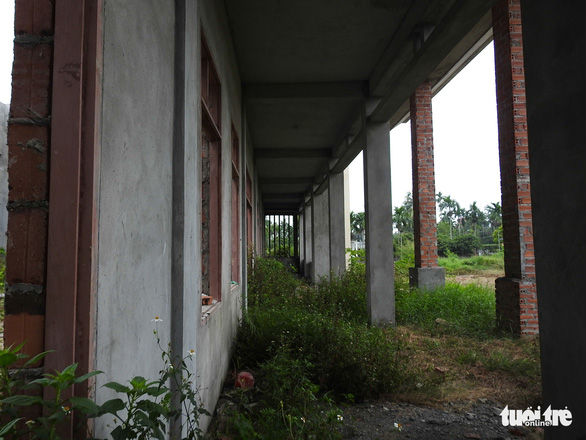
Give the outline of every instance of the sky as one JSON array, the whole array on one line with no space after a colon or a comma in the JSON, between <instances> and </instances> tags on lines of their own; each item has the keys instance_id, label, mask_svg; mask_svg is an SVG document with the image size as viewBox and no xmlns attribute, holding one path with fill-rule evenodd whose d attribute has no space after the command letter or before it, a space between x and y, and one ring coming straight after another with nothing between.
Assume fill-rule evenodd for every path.
<instances>
[{"instance_id":1,"label":"sky","mask_svg":"<svg viewBox=\"0 0 586 440\"><path fill-rule=\"evenodd\" d=\"M467 209L475 200L481 209L492 202L500 202L500 175L498 159L498 136L497 129L493 46L492 42L450 82L433 100L436 191L450 196ZM395 127L390 133L392 206L401 206L407 193L412 191L411 166L410 122ZM13 54L13 36L14 2L10 0L0 0L0 102L9 103L11 91L11 77ZM350 166L351 210L357 212L364 211L362 160L361 153Z\"/></svg>"},{"instance_id":2,"label":"sky","mask_svg":"<svg viewBox=\"0 0 586 440\"><path fill-rule=\"evenodd\" d=\"M498 158L498 140L493 47L492 42L432 99L436 185L436 192L451 196L466 210L475 200L480 210L491 203L500 202L500 172ZM412 191L410 121L395 127L390 134L392 206L401 206L407 193ZM364 212L362 153L350 166L350 209L355 212Z\"/></svg>"},{"instance_id":3,"label":"sky","mask_svg":"<svg viewBox=\"0 0 586 440\"><path fill-rule=\"evenodd\" d=\"M0 101L7 104L10 102L11 88L11 76L13 56L13 41L14 19L14 2L10 0L0 0Z\"/></svg>"}]
</instances>

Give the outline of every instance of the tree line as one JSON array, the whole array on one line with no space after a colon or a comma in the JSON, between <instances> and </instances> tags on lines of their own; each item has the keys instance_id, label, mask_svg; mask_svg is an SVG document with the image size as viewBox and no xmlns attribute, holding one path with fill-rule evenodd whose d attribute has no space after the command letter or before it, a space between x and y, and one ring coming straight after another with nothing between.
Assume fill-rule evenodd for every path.
<instances>
[{"instance_id":1,"label":"tree line","mask_svg":"<svg viewBox=\"0 0 586 440\"><path fill-rule=\"evenodd\" d=\"M482 249L487 252L501 250L502 242L502 211L500 202L491 203L482 209L478 207L477 202L473 202L468 208L464 208L453 198L440 192L436 196L439 220L437 224L438 238L438 251L441 256L446 256L450 253L465 256L477 253ZM397 233L395 247L401 249L405 246L412 246L413 236L413 200L410 191L400 206L394 207L392 219L394 229ZM364 241L365 212L350 212L350 219L352 239L358 241Z\"/></svg>"}]
</instances>

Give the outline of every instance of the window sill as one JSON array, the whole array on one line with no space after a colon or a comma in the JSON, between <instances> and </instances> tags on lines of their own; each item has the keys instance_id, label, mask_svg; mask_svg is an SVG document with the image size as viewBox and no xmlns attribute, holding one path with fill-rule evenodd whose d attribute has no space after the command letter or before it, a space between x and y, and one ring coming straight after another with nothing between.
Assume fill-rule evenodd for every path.
<instances>
[{"instance_id":1,"label":"window sill","mask_svg":"<svg viewBox=\"0 0 586 440\"><path fill-rule=\"evenodd\" d=\"M202 305L201 322L201 324L205 325L211 317L214 314L221 308L222 302L216 302L215 304L209 305Z\"/></svg>"}]
</instances>

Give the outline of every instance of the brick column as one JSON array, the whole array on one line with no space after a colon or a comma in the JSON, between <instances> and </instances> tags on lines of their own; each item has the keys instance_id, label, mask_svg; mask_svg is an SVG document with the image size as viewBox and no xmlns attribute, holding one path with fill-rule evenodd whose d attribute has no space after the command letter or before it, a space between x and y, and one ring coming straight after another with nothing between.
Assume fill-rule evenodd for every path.
<instances>
[{"instance_id":1,"label":"brick column","mask_svg":"<svg viewBox=\"0 0 586 440\"><path fill-rule=\"evenodd\" d=\"M415 90L410 99L410 110L412 141L412 159L414 235L415 267L409 269L410 286L429 289L445 285L445 269L438 267L437 234L433 135L432 100L431 86L429 82L425 82Z\"/></svg>"},{"instance_id":2,"label":"brick column","mask_svg":"<svg viewBox=\"0 0 586 440\"><path fill-rule=\"evenodd\" d=\"M538 335L538 324L531 205L527 125L524 72L520 0L500 1L492 10L494 41L500 160L503 221L503 234L505 258L505 276L496 280L496 305L498 326L505 330L524 335Z\"/></svg>"},{"instance_id":3,"label":"brick column","mask_svg":"<svg viewBox=\"0 0 586 440\"><path fill-rule=\"evenodd\" d=\"M8 132L9 166L9 185L6 282L5 316L5 347L26 341L24 352L33 356L44 350L44 333L48 222L48 173L50 146L51 87L52 81L54 14L52 2L35 2L35 14L30 16L33 2L22 1L15 4L15 34L12 94Z\"/></svg>"}]
</instances>

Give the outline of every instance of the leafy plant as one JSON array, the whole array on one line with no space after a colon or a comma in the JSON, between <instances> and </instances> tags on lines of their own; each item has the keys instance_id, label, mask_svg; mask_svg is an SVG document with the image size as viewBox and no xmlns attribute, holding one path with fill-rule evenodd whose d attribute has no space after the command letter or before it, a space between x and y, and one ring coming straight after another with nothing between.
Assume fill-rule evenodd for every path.
<instances>
[{"instance_id":1,"label":"leafy plant","mask_svg":"<svg viewBox=\"0 0 586 440\"><path fill-rule=\"evenodd\" d=\"M23 371L41 361L49 352L43 352L32 358L20 352L24 344L14 347L10 347L0 351L0 391L2 396L0 414L4 418L12 421L0 428L0 434L17 436L26 434L38 439L59 439L57 428L70 419L72 411L77 411L81 414L90 417L98 414L98 406L90 399L78 397L65 397L74 385L79 384L102 372L95 371L76 377L77 364L72 364L61 371L57 371L53 374L47 373L40 378L30 381L25 381ZM41 409L43 414L22 424L17 422L25 419L25 410L30 407L35 407ZM54 397L49 399L43 399L41 389L51 389Z\"/></svg>"}]
</instances>

